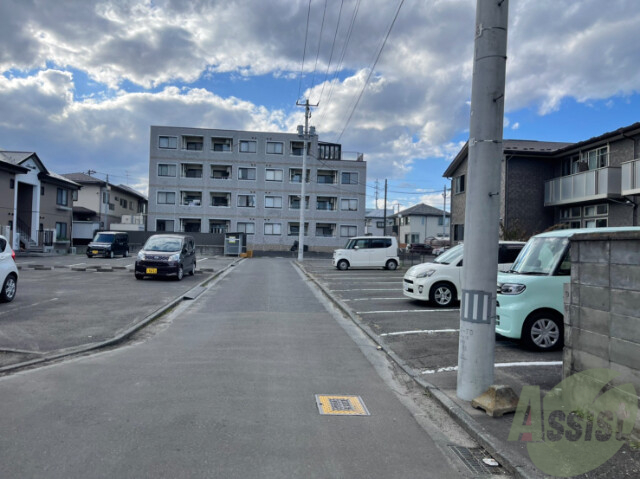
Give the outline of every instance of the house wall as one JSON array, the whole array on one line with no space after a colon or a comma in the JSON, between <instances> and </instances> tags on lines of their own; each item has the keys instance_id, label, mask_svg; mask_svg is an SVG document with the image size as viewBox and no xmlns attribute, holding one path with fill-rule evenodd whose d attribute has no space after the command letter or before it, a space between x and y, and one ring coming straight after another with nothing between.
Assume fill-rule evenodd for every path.
<instances>
[{"instance_id":1,"label":"house wall","mask_svg":"<svg viewBox=\"0 0 640 479\"><path fill-rule=\"evenodd\" d=\"M41 195L40 206L40 223L45 230L56 230L56 223L65 223L67 226L67 239L71 239L72 227L72 203L73 205L72 195L73 189L45 182L41 183L44 188L44 195ZM67 191L67 205L57 205L57 193L58 187Z\"/></svg>"},{"instance_id":2,"label":"house wall","mask_svg":"<svg viewBox=\"0 0 640 479\"><path fill-rule=\"evenodd\" d=\"M575 373L595 368L607 368L621 374L611 382L614 388L629 382L635 387L636 393L640 392L640 293L637 280L640 276L640 232L617 232L613 233L597 233L577 235L571 239L571 256L572 264L571 283L565 287L565 341L563 375L565 379ZM636 431L640 431L640 419L636 419Z\"/></svg>"},{"instance_id":3,"label":"house wall","mask_svg":"<svg viewBox=\"0 0 640 479\"><path fill-rule=\"evenodd\" d=\"M466 195L466 189L468 182L468 177L466 179L468 159L466 158L461 163L454 173L453 177L457 177L465 174L465 191L462 193L454 193L453 186L453 180L452 178L451 191L451 218L450 237L453 242L454 238L454 225L463 225L465 221Z\"/></svg>"},{"instance_id":4,"label":"house wall","mask_svg":"<svg viewBox=\"0 0 640 479\"><path fill-rule=\"evenodd\" d=\"M544 201L545 181L554 177L555 165L558 161L539 158L508 156L505 162L506 167L504 186L505 191L502 221L503 221L505 237L508 233L517 234L517 238L510 235L509 239L526 240L531 236L541 232L554 224L554 208L544 208Z\"/></svg>"},{"instance_id":5,"label":"house wall","mask_svg":"<svg viewBox=\"0 0 640 479\"><path fill-rule=\"evenodd\" d=\"M10 188L10 180L15 179L15 175L16 174L0 170L0 226L4 226L8 225L8 222L13 220L13 215L15 203L15 188L17 184L16 182L13 189Z\"/></svg>"},{"instance_id":6,"label":"house wall","mask_svg":"<svg viewBox=\"0 0 640 479\"><path fill-rule=\"evenodd\" d=\"M298 134L256 132L169 127L151 127L149 173L149 211L147 225L148 231L156 231L156 220L174 220L175 231L180 228L180 219L199 219L201 232L209 232L209 220L223 220L229 222L228 232L237 231L238 222L251 222L255 224L255 234L247 235L247 242L251 248L269 250L288 250L299 235L289 235L288 223L298 223L300 210L289 208L289 195L300 195L301 184L289 181L289 168L302 169L302 156L290 155L289 146L291 141L300 141ZM318 138L314 135L311 139L311 153L307 159L307 168L310 172L310 180L306 185L306 194L309 198L309 208L305 210L305 221L308 225L308 234L304 242L312 249L329 251L341 246L353 234L341 235L340 226L355 226L355 236L364 234L366 191L366 163L362 161L330 160L318 161L316 153L318 149ZM203 136L203 149L195 151L181 149L181 136ZM227 152L213 151L210 146L212 137L232 138L234 150ZM202 165L202 178L187 178L181 176L181 166L184 162ZM180 205L180 191L196 191L202 193L201 205ZM211 179L210 171L211 165L230 165L233 169L228 179ZM317 182L317 170L335 170L337 175L338 184L322 184ZM210 197L211 192L230 193L230 202L228 207L211 206ZM336 198L337 211L317 210L317 198L325 196ZM157 195L159 191L176 192L176 205L157 205ZM177 177L159 177L158 172L158 163L177 165ZM240 140L253 140L257 142L257 153L239 153L238 145ZM266 141L284 142L284 154L266 154ZM237 207L238 195L255 194L256 207ZM159 136L176 136L178 143L175 149L159 148ZM240 167L256 168L256 180L239 180L237 174ZM283 181L266 181L265 168L283 169ZM333 237L318 236L316 225L325 223L335 224ZM346 185L340 183L341 172L353 172L358 174L358 184ZM264 196L282 196L282 208L266 208ZM357 211L341 211L340 199L357 199ZM266 235L264 228L265 223L280 223L281 235Z\"/></svg>"}]
</instances>

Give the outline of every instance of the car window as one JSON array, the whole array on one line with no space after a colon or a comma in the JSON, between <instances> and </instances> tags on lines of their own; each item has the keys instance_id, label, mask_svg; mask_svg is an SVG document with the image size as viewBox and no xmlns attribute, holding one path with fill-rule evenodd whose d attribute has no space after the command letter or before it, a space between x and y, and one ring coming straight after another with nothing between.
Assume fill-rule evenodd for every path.
<instances>
[{"instance_id":1,"label":"car window","mask_svg":"<svg viewBox=\"0 0 640 479\"><path fill-rule=\"evenodd\" d=\"M147 251L172 252L181 250L182 241L178 238L154 237L150 237L143 248Z\"/></svg>"},{"instance_id":2,"label":"car window","mask_svg":"<svg viewBox=\"0 0 640 479\"><path fill-rule=\"evenodd\" d=\"M501 245L499 252L499 264L508 264L513 263L522 249L522 245Z\"/></svg>"},{"instance_id":3,"label":"car window","mask_svg":"<svg viewBox=\"0 0 640 479\"><path fill-rule=\"evenodd\" d=\"M102 243L112 243L114 240L114 234L98 233L95 237L93 241L95 242Z\"/></svg>"},{"instance_id":4,"label":"car window","mask_svg":"<svg viewBox=\"0 0 640 479\"><path fill-rule=\"evenodd\" d=\"M7 242L4 238L0 238L0 251L4 251L6 247L7 243Z\"/></svg>"},{"instance_id":5,"label":"car window","mask_svg":"<svg viewBox=\"0 0 640 479\"><path fill-rule=\"evenodd\" d=\"M365 249L370 247L370 241L371 240L362 238L357 240L356 240L354 244L354 248L357 247L360 249Z\"/></svg>"},{"instance_id":6,"label":"car window","mask_svg":"<svg viewBox=\"0 0 640 479\"><path fill-rule=\"evenodd\" d=\"M390 239L382 238L375 238L371 240L371 245L370 247L375 249L386 248L390 246L391 246L391 241Z\"/></svg>"}]
</instances>

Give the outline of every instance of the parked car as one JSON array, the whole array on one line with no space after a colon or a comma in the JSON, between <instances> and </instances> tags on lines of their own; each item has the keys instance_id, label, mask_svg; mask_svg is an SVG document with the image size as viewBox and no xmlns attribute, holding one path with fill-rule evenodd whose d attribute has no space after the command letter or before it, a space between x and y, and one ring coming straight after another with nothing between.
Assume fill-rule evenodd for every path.
<instances>
[{"instance_id":1,"label":"parked car","mask_svg":"<svg viewBox=\"0 0 640 479\"><path fill-rule=\"evenodd\" d=\"M183 277L186 270L189 275L194 275L196 270L196 261L195 242L192 236L173 234L158 234L150 237L138 253L134 269L136 279L140 280L147 276L171 276L180 281Z\"/></svg>"},{"instance_id":2,"label":"parked car","mask_svg":"<svg viewBox=\"0 0 640 479\"><path fill-rule=\"evenodd\" d=\"M332 264L340 270L346 270L351 267L382 267L390 270L394 270L399 266L398 247L397 241L395 237L378 236L364 236L349 239L344 249L336 249L333 254Z\"/></svg>"},{"instance_id":3,"label":"parked car","mask_svg":"<svg viewBox=\"0 0 640 479\"><path fill-rule=\"evenodd\" d=\"M439 306L446 307L451 305L458 299L461 289L462 281L463 247L462 243L450 249L436 258L434 262L424 263L411 267L403 277L403 289L404 295L410 298L434 303ZM524 242L509 242L501 241L499 247L498 270L508 270L525 244Z\"/></svg>"},{"instance_id":4,"label":"parked car","mask_svg":"<svg viewBox=\"0 0 640 479\"><path fill-rule=\"evenodd\" d=\"M432 254L434 248L430 244L418 243L412 243L407 248L409 253L424 254Z\"/></svg>"},{"instance_id":5,"label":"parked car","mask_svg":"<svg viewBox=\"0 0 640 479\"><path fill-rule=\"evenodd\" d=\"M88 244L86 253L87 257L102 256L112 258L116 255L121 255L126 258L129 254L128 234L123 232L103 231L105 232L98 232L92 241Z\"/></svg>"},{"instance_id":6,"label":"parked car","mask_svg":"<svg viewBox=\"0 0 640 479\"><path fill-rule=\"evenodd\" d=\"M433 247L432 253L434 256L438 256L450 249L450 246L439 246L434 248Z\"/></svg>"},{"instance_id":7,"label":"parked car","mask_svg":"<svg viewBox=\"0 0 640 479\"><path fill-rule=\"evenodd\" d=\"M520 339L527 348L541 351L558 349L563 346L564 334L563 328L564 318L564 305L563 294L564 284L569 282L571 273L570 246L570 237L577 233L585 233L623 231L640 231L637 227L614 227L610 228L592 228L557 230L537 235L529 240L509 271L498 274L498 282L496 332L504 337Z\"/></svg>"},{"instance_id":8,"label":"parked car","mask_svg":"<svg viewBox=\"0 0 640 479\"><path fill-rule=\"evenodd\" d=\"M18 271L15 261L15 253L10 246L8 241L4 236L0 236L0 283L3 287L0 291L0 302L9 302L14 299L17 291Z\"/></svg>"}]
</instances>

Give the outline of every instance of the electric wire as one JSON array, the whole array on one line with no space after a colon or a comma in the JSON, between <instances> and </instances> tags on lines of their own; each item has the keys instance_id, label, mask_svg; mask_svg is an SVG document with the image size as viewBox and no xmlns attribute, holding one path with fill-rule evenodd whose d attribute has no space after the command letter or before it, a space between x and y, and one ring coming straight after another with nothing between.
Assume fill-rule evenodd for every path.
<instances>
[{"instance_id":1,"label":"electric wire","mask_svg":"<svg viewBox=\"0 0 640 479\"><path fill-rule=\"evenodd\" d=\"M299 80L299 84L298 99L300 99L301 92L302 86L302 81L304 70L304 62L305 62L307 42L309 29L309 23L311 7L311 0L309 0L306 27L304 46Z\"/></svg>"},{"instance_id":2,"label":"electric wire","mask_svg":"<svg viewBox=\"0 0 640 479\"><path fill-rule=\"evenodd\" d=\"M330 55L326 70L324 79L322 83L322 87L319 98L317 103L320 104L322 100L326 84L330 69L333 57L334 50L340 23L342 10L343 8L344 0L341 0L340 8L338 15L338 19L336 23L336 28L334 33L334 37L332 43Z\"/></svg>"},{"instance_id":3,"label":"electric wire","mask_svg":"<svg viewBox=\"0 0 640 479\"><path fill-rule=\"evenodd\" d=\"M325 0L324 8L323 13L320 31L317 51L314 69L312 74L311 87L312 90L315 86L315 79L320 52L321 47L322 43L322 37L324 29L325 17L326 17L327 1L329 0Z\"/></svg>"}]
</instances>

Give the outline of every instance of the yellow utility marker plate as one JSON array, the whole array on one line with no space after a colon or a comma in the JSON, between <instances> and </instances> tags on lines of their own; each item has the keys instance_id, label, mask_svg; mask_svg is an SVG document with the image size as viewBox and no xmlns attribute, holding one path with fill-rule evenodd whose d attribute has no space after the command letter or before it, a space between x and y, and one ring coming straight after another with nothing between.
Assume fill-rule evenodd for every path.
<instances>
[{"instance_id":1,"label":"yellow utility marker plate","mask_svg":"<svg viewBox=\"0 0 640 479\"><path fill-rule=\"evenodd\" d=\"M316 401L320 415L339 415L362 416L369 416L370 414L361 398L358 396L334 395L316 395Z\"/></svg>"}]
</instances>

